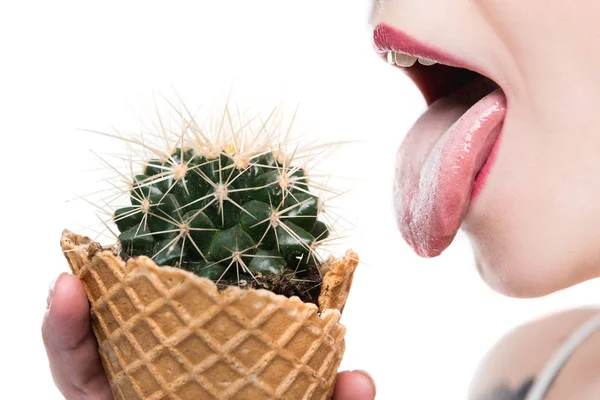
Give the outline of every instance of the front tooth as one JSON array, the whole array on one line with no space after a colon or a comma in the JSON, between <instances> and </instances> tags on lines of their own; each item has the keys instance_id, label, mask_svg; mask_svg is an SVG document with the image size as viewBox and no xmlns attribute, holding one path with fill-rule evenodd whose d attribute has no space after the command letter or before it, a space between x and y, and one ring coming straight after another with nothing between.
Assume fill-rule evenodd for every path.
<instances>
[{"instance_id":1,"label":"front tooth","mask_svg":"<svg viewBox=\"0 0 600 400\"><path fill-rule=\"evenodd\" d=\"M423 58L418 58L418 62L423 65L427 66L431 66L432 65L437 64L437 62L429 59Z\"/></svg>"},{"instance_id":2,"label":"front tooth","mask_svg":"<svg viewBox=\"0 0 600 400\"><path fill-rule=\"evenodd\" d=\"M388 63L393 65L395 63L394 58L394 52L392 51L388 51L387 54L387 59Z\"/></svg>"},{"instance_id":3,"label":"front tooth","mask_svg":"<svg viewBox=\"0 0 600 400\"><path fill-rule=\"evenodd\" d=\"M416 62L418 57L414 57L407 54L403 53L394 52L394 60L397 65L401 67L409 67L413 66Z\"/></svg>"}]
</instances>

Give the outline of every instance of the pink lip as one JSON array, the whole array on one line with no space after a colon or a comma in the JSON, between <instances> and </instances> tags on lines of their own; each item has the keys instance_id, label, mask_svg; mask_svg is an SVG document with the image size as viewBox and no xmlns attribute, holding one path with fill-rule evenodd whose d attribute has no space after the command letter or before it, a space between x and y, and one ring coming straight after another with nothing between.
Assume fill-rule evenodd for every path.
<instances>
[{"instance_id":1,"label":"pink lip","mask_svg":"<svg viewBox=\"0 0 600 400\"><path fill-rule=\"evenodd\" d=\"M404 139L398 153L396 167L395 200L398 226L404 238L417 254L424 257L434 257L439 255L450 245L459 229L470 205L481 192L495 159L506 114L506 98L501 89L491 90L485 79L476 78L468 84L449 94L434 101L425 113L414 125ZM374 45L381 52L393 50L434 60L446 65L478 71L446 53L420 43L406 34L385 25L378 25L373 32Z\"/></svg>"},{"instance_id":2,"label":"pink lip","mask_svg":"<svg viewBox=\"0 0 600 400\"><path fill-rule=\"evenodd\" d=\"M390 26L385 24L378 24L373 31L373 44L378 52L383 56L389 50L405 53L414 56L430 59L449 66L468 69L480 73L477 69L469 64L441 50L437 49L432 46L422 43L409 35Z\"/></svg>"},{"instance_id":3,"label":"pink lip","mask_svg":"<svg viewBox=\"0 0 600 400\"><path fill-rule=\"evenodd\" d=\"M470 199L470 202L473 203L478 196L479 196L483 189L494 164L496 160L502 139L502 132L500 132L497 137L489 154L483 165L475 177Z\"/></svg>"}]
</instances>

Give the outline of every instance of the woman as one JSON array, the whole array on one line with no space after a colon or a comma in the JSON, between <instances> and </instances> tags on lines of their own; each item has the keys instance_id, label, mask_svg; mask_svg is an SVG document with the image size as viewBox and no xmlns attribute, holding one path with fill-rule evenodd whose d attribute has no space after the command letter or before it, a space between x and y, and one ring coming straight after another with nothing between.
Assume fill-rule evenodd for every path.
<instances>
[{"instance_id":1,"label":"woman","mask_svg":"<svg viewBox=\"0 0 600 400\"><path fill-rule=\"evenodd\" d=\"M565 312L547 317L522 326L507 336L489 353L473 381L469 398L475 400L560 400L565 399L590 400L600 398L600 311L596 309L579 309Z\"/></svg>"},{"instance_id":2,"label":"woman","mask_svg":"<svg viewBox=\"0 0 600 400\"><path fill-rule=\"evenodd\" d=\"M450 244L460 226L469 235L482 278L496 290L512 296L527 297L544 295L600 275L600 178L600 122L598 118L600 82L597 75L600 65L595 49L600 3L593 0L579 0L569 8L563 2L487 0L381 0L376 3L371 21L374 28L374 42L381 56L398 65L415 65L404 69L420 88L430 107L407 135L398 154L396 202L399 226L405 238L418 253L427 257L437 256ZM406 56L406 52L422 57L422 61ZM457 67L441 65L424 66L435 61Z\"/></svg>"},{"instance_id":3,"label":"woman","mask_svg":"<svg viewBox=\"0 0 600 400\"><path fill-rule=\"evenodd\" d=\"M600 276L600 251L595 240L600 237L600 157L600 122L595 116L600 104L600 80L595 76L600 67L600 57L595 48L600 3L593 0L579 0L570 8L566 3L537 0L376 0L371 18L376 48L383 59L406 70L420 88L430 107L408 134L398 154L396 194L399 228L409 244L423 257L439 256L450 244L460 227L470 236L481 277L493 288L509 296L528 297L543 295ZM585 321L596 322L597 310L581 310L555 316L524 327L502 341L486 360L473 384L472 398L477 400L540 399L600 399L599 373L588 365L597 366L600 329ZM111 398L98 358L94 340L89 331L87 302L79 282L69 275L58 280L44 326L44 338L55 380L67 398ZM358 372L340 374L335 399L373 399L375 390L367 376Z\"/></svg>"},{"instance_id":4,"label":"woman","mask_svg":"<svg viewBox=\"0 0 600 400\"><path fill-rule=\"evenodd\" d=\"M596 117L600 104L600 58L596 49L600 3L594 0L578 0L568 7L565 2L486 0L377 0L373 8L374 46L382 58L405 71L421 89L429 108L409 132L398 152L395 192L398 225L406 241L421 257L437 257L449 246L460 227L469 235L481 277L495 290L514 297L541 296L600 276L600 178L600 120ZM486 359L473 383L471 399L480 400L600 399L600 309L573 310L525 325L501 341Z\"/></svg>"}]
</instances>

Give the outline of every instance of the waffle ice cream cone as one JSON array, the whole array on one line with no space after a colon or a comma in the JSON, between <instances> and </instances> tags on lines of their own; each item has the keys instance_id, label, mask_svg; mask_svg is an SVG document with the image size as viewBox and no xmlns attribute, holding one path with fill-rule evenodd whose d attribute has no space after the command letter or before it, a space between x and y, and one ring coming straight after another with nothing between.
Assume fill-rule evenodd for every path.
<instances>
[{"instance_id":1,"label":"waffle ice cream cone","mask_svg":"<svg viewBox=\"0 0 600 400\"><path fill-rule=\"evenodd\" d=\"M281 399L290 400L331 398L337 371L345 349L345 328L339 322L357 264L357 255L349 251L343 259L333 262L323 279L319 307L295 297L288 298L268 291L233 287L221 290L211 281L178 268L159 267L148 257L130 258L126 264L112 249L107 249L87 238L64 230L61 246L72 270L82 281L91 305L92 326L98 342L100 353L115 399L190 400L210 399L235 400Z\"/></svg>"}]
</instances>

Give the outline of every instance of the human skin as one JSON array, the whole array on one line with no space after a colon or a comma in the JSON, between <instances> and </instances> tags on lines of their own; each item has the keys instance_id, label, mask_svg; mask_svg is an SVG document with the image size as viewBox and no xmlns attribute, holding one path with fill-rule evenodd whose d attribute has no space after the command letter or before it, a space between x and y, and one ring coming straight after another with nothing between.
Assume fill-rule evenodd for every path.
<instances>
[{"instance_id":1,"label":"human skin","mask_svg":"<svg viewBox=\"0 0 600 400\"><path fill-rule=\"evenodd\" d=\"M596 277L600 276L600 132L600 80L597 73L600 69L599 34L600 2L593 0L578 0L574 3L555 1L529 0L376 0L370 21L373 27L383 23L399 30L421 42L471 64L498 84L506 96L507 110L497 154L484 186L463 217L461 228L469 237L478 269L483 279L496 291L515 297L535 297L545 295Z\"/></svg>"},{"instance_id":2,"label":"human skin","mask_svg":"<svg viewBox=\"0 0 600 400\"><path fill-rule=\"evenodd\" d=\"M89 304L82 284L76 276L62 273L51 287L48 299L47 309L42 326L42 334L52 374L56 385L67 400L112 400L113 396L99 356L96 340L91 329L89 313ZM371 400L375 398L375 386L370 376L361 371L347 371L338 374L333 400Z\"/></svg>"},{"instance_id":3,"label":"human skin","mask_svg":"<svg viewBox=\"0 0 600 400\"><path fill-rule=\"evenodd\" d=\"M519 327L503 338L485 358L473 380L469 395L469 400L524 400L533 380L546 365L565 339L595 315L599 313L600 309L587 308L571 310L545 317ZM591 400L600 398L600 331L596 331L583 342L572 355L557 376L544 400L559 400L568 399Z\"/></svg>"}]
</instances>

